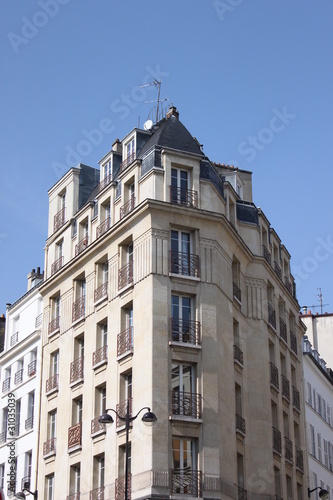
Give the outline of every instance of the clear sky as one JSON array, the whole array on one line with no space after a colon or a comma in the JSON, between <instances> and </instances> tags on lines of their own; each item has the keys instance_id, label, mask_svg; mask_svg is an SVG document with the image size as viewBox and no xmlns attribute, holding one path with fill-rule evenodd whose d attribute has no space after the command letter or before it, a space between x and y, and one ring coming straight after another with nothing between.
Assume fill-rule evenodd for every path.
<instances>
[{"instance_id":1,"label":"clear sky","mask_svg":"<svg viewBox=\"0 0 333 500\"><path fill-rule=\"evenodd\" d=\"M133 128L144 123L153 105L143 101L157 99L157 92L154 86L142 91L139 86L156 78L162 80L161 97L169 99L179 109L181 121L203 145L205 154L213 161L232 164L253 172L254 203L260 206L292 256L292 269L298 285L297 295L300 305L318 305L318 289L321 288L326 311L333 312L333 240L331 215L333 151L332 143L333 77L332 63L333 41L333 2L329 0L88 0L2 0L0 8L0 211L0 314L26 291L26 277L33 267L44 267L44 246L47 234L48 190L68 168L82 162L95 167L117 137L121 139Z\"/></svg>"}]
</instances>

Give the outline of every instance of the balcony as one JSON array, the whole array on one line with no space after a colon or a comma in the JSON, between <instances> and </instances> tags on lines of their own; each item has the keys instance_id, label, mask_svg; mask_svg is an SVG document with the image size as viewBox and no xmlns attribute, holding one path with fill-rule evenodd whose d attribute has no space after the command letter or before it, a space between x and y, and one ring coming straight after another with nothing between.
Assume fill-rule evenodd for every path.
<instances>
[{"instance_id":1,"label":"balcony","mask_svg":"<svg viewBox=\"0 0 333 500\"><path fill-rule=\"evenodd\" d=\"M59 376L60 375L56 374L46 380L46 395L50 394L50 393L58 390L58 382Z\"/></svg>"},{"instance_id":2,"label":"balcony","mask_svg":"<svg viewBox=\"0 0 333 500\"><path fill-rule=\"evenodd\" d=\"M236 426L235 424L236 430L236 432L238 432L244 436L245 436L246 432L245 420L241 415L237 414L236 413L235 418Z\"/></svg>"},{"instance_id":3,"label":"balcony","mask_svg":"<svg viewBox=\"0 0 333 500\"><path fill-rule=\"evenodd\" d=\"M95 368L105 363L107 363L107 346L103 346L95 351L93 354L92 359L93 368Z\"/></svg>"},{"instance_id":4,"label":"balcony","mask_svg":"<svg viewBox=\"0 0 333 500\"><path fill-rule=\"evenodd\" d=\"M296 468L303 473L304 471L304 470L303 452L299 447L295 446L296 465Z\"/></svg>"},{"instance_id":5,"label":"balcony","mask_svg":"<svg viewBox=\"0 0 333 500\"><path fill-rule=\"evenodd\" d=\"M1 432L0 435L0 445L5 443L6 441L7 434L7 430L5 430Z\"/></svg>"},{"instance_id":6,"label":"balcony","mask_svg":"<svg viewBox=\"0 0 333 500\"><path fill-rule=\"evenodd\" d=\"M30 489L31 485L31 476L26 476L22 478L21 483L21 490L28 489Z\"/></svg>"},{"instance_id":7,"label":"balcony","mask_svg":"<svg viewBox=\"0 0 333 500\"><path fill-rule=\"evenodd\" d=\"M88 236L85 236L79 243L75 245L75 256L79 255L82 252L87 248L88 244Z\"/></svg>"},{"instance_id":8,"label":"balcony","mask_svg":"<svg viewBox=\"0 0 333 500\"><path fill-rule=\"evenodd\" d=\"M198 278L199 276L199 255L191 254L183 252L174 252L170 251L170 273L185 276L195 277Z\"/></svg>"},{"instance_id":9,"label":"balcony","mask_svg":"<svg viewBox=\"0 0 333 500\"><path fill-rule=\"evenodd\" d=\"M25 370L21 369L19 370L15 373L14 380L14 384L16 385L20 384L23 380L23 371Z\"/></svg>"},{"instance_id":10,"label":"balcony","mask_svg":"<svg viewBox=\"0 0 333 500\"><path fill-rule=\"evenodd\" d=\"M83 381L84 369L83 357L81 357L71 363L70 368L70 384L75 384Z\"/></svg>"},{"instance_id":11,"label":"balcony","mask_svg":"<svg viewBox=\"0 0 333 500\"><path fill-rule=\"evenodd\" d=\"M8 392L10 389L10 382L11 378L10 377L8 378L3 381L2 388L2 392Z\"/></svg>"},{"instance_id":12,"label":"balcony","mask_svg":"<svg viewBox=\"0 0 333 500\"><path fill-rule=\"evenodd\" d=\"M71 494L66 497L66 500L80 500L80 492L75 493Z\"/></svg>"},{"instance_id":13,"label":"balcony","mask_svg":"<svg viewBox=\"0 0 333 500\"><path fill-rule=\"evenodd\" d=\"M68 450L70 450L73 448L78 449L76 448L81 447L82 443L82 422L81 422L71 426L68 430Z\"/></svg>"},{"instance_id":14,"label":"balcony","mask_svg":"<svg viewBox=\"0 0 333 500\"><path fill-rule=\"evenodd\" d=\"M112 182L112 178L111 174L110 174L105 177L104 178L99 184L98 189L99 192L105 188L106 186Z\"/></svg>"},{"instance_id":15,"label":"balcony","mask_svg":"<svg viewBox=\"0 0 333 500\"><path fill-rule=\"evenodd\" d=\"M201 395L196 393L192 393L173 390L171 393L171 416L190 417L196 419L202 419L201 404Z\"/></svg>"},{"instance_id":16,"label":"balcony","mask_svg":"<svg viewBox=\"0 0 333 500\"><path fill-rule=\"evenodd\" d=\"M287 289L291 296L292 295L293 297L293 289L292 282L286 277L285 276L284 281L285 285Z\"/></svg>"},{"instance_id":17,"label":"balcony","mask_svg":"<svg viewBox=\"0 0 333 500\"><path fill-rule=\"evenodd\" d=\"M297 388L293 386L292 387L292 397L293 407L299 414L300 410L300 394Z\"/></svg>"},{"instance_id":18,"label":"balcony","mask_svg":"<svg viewBox=\"0 0 333 500\"><path fill-rule=\"evenodd\" d=\"M31 377L35 375L36 374L37 364L37 360L32 360L28 365L28 377Z\"/></svg>"},{"instance_id":19,"label":"balcony","mask_svg":"<svg viewBox=\"0 0 333 500\"><path fill-rule=\"evenodd\" d=\"M273 427L272 429L273 433L273 451L281 456L282 448L281 433L277 428Z\"/></svg>"},{"instance_id":20,"label":"balcony","mask_svg":"<svg viewBox=\"0 0 333 500\"><path fill-rule=\"evenodd\" d=\"M108 282L105 282L97 288L95 289L94 294L94 302L96 303L108 297L108 292L107 294L108 288Z\"/></svg>"},{"instance_id":21,"label":"balcony","mask_svg":"<svg viewBox=\"0 0 333 500\"><path fill-rule=\"evenodd\" d=\"M125 477L119 477L121 478L116 478L115 485L115 500L124 500L125 498ZM131 488L132 484L131 478L131 474L128 474L128 489L127 494L128 500L132 499L131 498Z\"/></svg>"},{"instance_id":22,"label":"balcony","mask_svg":"<svg viewBox=\"0 0 333 500\"><path fill-rule=\"evenodd\" d=\"M290 344L291 350L297 357L297 339L295 334L291 331L290 332Z\"/></svg>"},{"instance_id":23,"label":"balcony","mask_svg":"<svg viewBox=\"0 0 333 500\"><path fill-rule=\"evenodd\" d=\"M99 418L101 417L98 416L91 421L91 434L92 436L100 434L105 434L106 432L106 428L105 424L101 424L99 421Z\"/></svg>"},{"instance_id":24,"label":"balcony","mask_svg":"<svg viewBox=\"0 0 333 500\"><path fill-rule=\"evenodd\" d=\"M85 312L85 297L83 296L73 303L72 316L72 322L74 322L84 318Z\"/></svg>"},{"instance_id":25,"label":"balcony","mask_svg":"<svg viewBox=\"0 0 333 500\"><path fill-rule=\"evenodd\" d=\"M126 286L134 284L133 283L133 261L130 261L124 266L120 269L119 268L118 277L118 291Z\"/></svg>"},{"instance_id":26,"label":"balcony","mask_svg":"<svg viewBox=\"0 0 333 500\"><path fill-rule=\"evenodd\" d=\"M122 173L136 158L136 154L137 153L133 152L121 163L120 168L120 173Z\"/></svg>"},{"instance_id":27,"label":"balcony","mask_svg":"<svg viewBox=\"0 0 333 500\"><path fill-rule=\"evenodd\" d=\"M130 327L125 330L117 335L117 355L118 357L127 354L133 353L133 327Z\"/></svg>"},{"instance_id":28,"label":"balcony","mask_svg":"<svg viewBox=\"0 0 333 500\"><path fill-rule=\"evenodd\" d=\"M201 471L185 469L180 469L172 469L170 474L171 478L171 495L176 494L185 494L189 495L193 497L202 497L202 475Z\"/></svg>"},{"instance_id":29,"label":"balcony","mask_svg":"<svg viewBox=\"0 0 333 500\"><path fill-rule=\"evenodd\" d=\"M293 450L292 441L286 437L284 438L285 442L285 460L291 463L292 465L293 461Z\"/></svg>"},{"instance_id":30,"label":"balcony","mask_svg":"<svg viewBox=\"0 0 333 500\"><path fill-rule=\"evenodd\" d=\"M272 304L268 303L268 322L275 330L276 328L276 313L274 308Z\"/></svg>"},{"instance_id":31,"label":"balcony","mask_svg":"<svg viewBox=\"0 0 333 500\"><path fill-rule=\"evenodd\" d=\"M96 237L97 239L109 230L111 226L111 220L110 218L106 218L96 229Z\"/></svg>"},{"instance_id":32,"label":"balcony","mask_svg":"<svg viewBox=\"0 0 333 500\"><path fill-rule=\"evenodd\" d=\"M89 496L89 500L104 500L104 493L105 487L103 486L90 491Z\"/></svg>"},{"instance_id":33,"label":"balcony","mask_svg":"<svg viewBox=\"0 0 333 500\"><path fill-rule=\"evenodd\" d=\"M276 366L272 363L270 361L270 385L277 391L279 391L279 379L278 370Z\"/></svg>"},{"instance_id":34,"label":"balcony","mask_svg":"<svg viewBox=\"0 0 333 500\"><path fill-rule=\"evenodd\" d=\"M282 270L281 268L275 260L274 263L274 268L275 272L279 278L281 281L282 279Z\"/></svg>"},{"instance_id":35,"label":"balcony","mask_svg":"<svg viewBox=\"0 0 333 500\"><path fill-rule=\"evenodd\" d=\"M241 301L241 291L237 284L233 282L233 294L234 298L236 298L240 303Z\"/></svg>"},{"instance_id":36,"label":"balcony","mask_svg":"<svg viewBox=\"0 0 333 500\"><path fill-rule=\"evenodd\" d=\"M54 232L55 232L63 226L65 222L65 208L64 206L54 217Z\"/></svg>"},{"instance_id":37,"label":"balcony","mask_svg":"<svg viewBox=\"0 0 333 500\"><path fill-rule=\"evenodd\" d=\"M18 341L18 332L17 332L13 334L10 339L10 346L13 347Z\"/></svg>"},{"instance_id":38,"label":"balcony","mask_svg":"<svg viewBox=\"0 0 333 500\"><path fill-rule=\"evenodd\" d=\"M48 456L52 454L52 455L56 453L56 438L52 438L45 442L44 441L43 448L43 455L44 457Z\"/></svg>"},{"instance_id":39,"label":"balcony","mask_svg":"<svg viewBox=\"0 0 333 500\"><path fill-rule=\"evenodd\" d=\"M57 272L63 267L64 258L65 257L61 256L51 265L51 275L55 274Z\"/></svg>"},{"instance_id":40,"label":"balcony","mask_svg":"<svg viewBox=\"0 0 333 500\"><path fill-rule=\"evenodd\" d=\"M32 416L28 417L25 421L25 428L26 430L30 430L33 429L34 423L34 416Z\"/></svg>"},{"instance_id":41,"label":"balcony","mask_svg":"<svg viewBox=\"0 0 333 500\"><path fill-rule=\"evenodd\" d=\"M233 346L234 352L234 361L237 361L243 368L243 351L236 345Z\"/></svg>"},{"instance_id":42,"label":"balcony","mask_svg":"<svg viewBox=\"0 0 333 500\"><path fill-rule=\"evenodd\" d=\"M271 254L265 245L262 245L263 256L268 263L270 266L271 264Z\"/></svg>"},{"instance_id":43,"label":"balcony","mask_svg":"<svg viewBox=\"0 0 333 500\"><path fill-rule=\"evenodd\" d=\"M20 423L15 423L15 425L10 425L9 423L8 429L8 433L11 438L14 437L18 437L20 434Z\"/></svg>"},{"instance_id":44,"label":"balcony","mask_svg":"<svg viewBox=\"0 0 333 500\"><path fill-rule=\"evenodd\" d=\"M196 321L180 319L171 317L170 320L171 331L170 334L170 342L179 342L188 344L193 345L200 345L200 323Z\"/></svg>"},{"instance_id":45,"label":"balcony","mask_svg":"<svg viewBox=\"0 0 333 500\"><path fill-rule=\"evenodd\" d=\"M60 316L58 316L49 322L48 329L48 334L49 336L58 332L59 330L60 332Z\"/></svg>"},{"instance_id":46,"label":"balcony","mask_svg":"<svg viewBox=\"0 0 333 500\"><path fill-rule=\"evenodd\" d=\"M131 417L132 415L132 398L130 398L123 401L123 402L116 405L116 410L118 414L122 417L125 417L127 412L127 406L129 402L129 413ZM116 427L118 428L124 426L125 424L117 415L116 422Z\"/></svg>"},{"instance_id":47,"label":"balcony","mask_svg":"<svg viewBox=\"0 0 333 500\"><path fill-rule=\"evenodd\" d=\"M286 344L287 342L287 327L285 322L280 316L279 320L280 328L280 337Z\"/></svg>"},{"instance_id":48,"label":"balcony","mask_svg":"<svg viewBox=\"0 0 333 500\"><path fill-rule=\"evenodd\" d=\"M238 500L247 500L247 490L246 490L243 488L239 486L238 487Z\"/></svg>"},{"instance_id":49,"label":"balcony","mask_svg":"<svg viewBox=\"0 0 333 500\"><path fill-rule=\"evenodd\" d=\"M135 205L135 197L132 196L131 199L120 208L120 219L121 219L131 212L134 209Z\"/></svg>"},{"instance_id":50,"label":"balcony","mask_svg":"<svg viewBox=\"0 0 333 500\"><path fill-rule=\"evenodd\" d=\"M198 196L197 191L186 189L179 187L170 186L170 203L186 206L197 208L198 206Z\"/></svg>"},{"instance_id":51,"label":"balcony","mask_svg":"<svg viewBox=\"0 0 333 500\"><path fill-rule=\"evenodd\" d=\"M290 384L288 379L283 375L281 375L282 387L282 396L289 404L290 400Z\"/></svg>"}]
</instances>

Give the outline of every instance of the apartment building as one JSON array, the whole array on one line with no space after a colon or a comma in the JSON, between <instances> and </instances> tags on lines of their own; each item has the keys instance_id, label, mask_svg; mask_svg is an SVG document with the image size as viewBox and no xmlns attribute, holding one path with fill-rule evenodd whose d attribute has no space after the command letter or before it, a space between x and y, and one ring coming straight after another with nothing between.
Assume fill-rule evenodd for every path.
<instances>
[{"instance_id":1,"label":"apartment building","mask_svg":"<svg viewBox=\"0 0 333 500\"><path fill-rule=\"evenodd\" d=\"M309 341L311 344L313 349L323 356L329 367L333 367L333 313L314 313L306 307L302 307L302 311L301 318L307 329L306 333Z\"/></svg>"},{"instance_id":2,"label":"apartment building","mask_svg":"<svg viewBox=\"0 0 333 500\"><path fill-rule=\"evenodd\" d=\"M6 314L6 325L4 349L0 356L1 379L0 440L0 488L5 492L6 498L13 498L15 493L25 488L35 488L37 477L38 438L39 410L41 375L41 339L42 317L42 300L39 289L43 279L43 275L38 267L28 275L28 288L26 293L13 304L8 304Z\"/></svg>"},{"instance_id":3,"label":"apartment building","mask_svg":"<svg viewBox=\"0 0 333 500\"><path fill-rule=\"evenodd\" d=\"M45 499L100 500L124 498L126 432L121 418L108 428L99 423L99 416L108 408L124 417L128 410L133 417L144 407L150 407L159 420L150 428L138 418L132 425L129 434L128 463L128 497L134 499L195 497L217 499L302 499L307 497L307 471L302 366L302 339L305 326L300 322L293 278L290 272L290 255L262 211L253 204L251 172L211 162L203 152L202 147L181 122L176 108L171 106L166 117L147 130L134 129L121 141L117 139L110 150L101 160L99 170L81 164L71 169L49 190L49 225L45 251L45 279L40 289L43 299L43 373L38 480L38 492Z\"/></svg>"}]
</instances>

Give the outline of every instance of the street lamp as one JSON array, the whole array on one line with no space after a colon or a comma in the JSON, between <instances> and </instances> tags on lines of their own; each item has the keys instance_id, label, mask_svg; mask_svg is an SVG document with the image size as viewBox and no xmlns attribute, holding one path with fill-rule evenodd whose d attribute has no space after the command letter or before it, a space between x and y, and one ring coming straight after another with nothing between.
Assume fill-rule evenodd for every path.
<instances>
[{"instance_id":1,"label":"street lamp","mask_svg":"<svg viewBox=\"0 0 333 500\"><path fill-rule=\"evenodd\" d=\"M137 414L133 416L130 415L130 401L128 398L127 403L127 410L125 416L121 416L116 410L112 409L106 409L104 414L101 415L98 420L101 424L113 423L114 421L112 417L108 412L111 411L115 413L118 418L125 423L126 436L125 455L125 499L123 500L128 500L128 449L129 433L130 423L135 420L138 416L143 410L148 410L144 414L142 418L143 423L152 424L157 421L157 417L151 410L149 407L145 407L141 408Z\"/></svg>"},{"instance_id":2,"label":"street lamp","mask_svg":"<svg viewBox=\"0 0 333 500\"><path fill-rule=\"evenodd\" d=\"M36 489L35 492L31 492L29 489L25 488L22 489L24 490L16 493L14 498L18 500L25 500L26 498L26 494L24 493L25 491L32 495L33 495L34 500L37 500L38 496L38 492Z\"/></svg>"},{"instance_id":3,"label":"street lamp","mask_svg":"<svg viewBox=\"0 0 333 500\"><path fill-rule=\"evenodd\" d=\"M329 498L329 492L325 489L319 486L319 487L314 488L310 490L310 488L308 488L308 495L310 498L310 494L318 489L320 489L319 496L321 499L325 500Z\"/></svg>"}]
</instances>

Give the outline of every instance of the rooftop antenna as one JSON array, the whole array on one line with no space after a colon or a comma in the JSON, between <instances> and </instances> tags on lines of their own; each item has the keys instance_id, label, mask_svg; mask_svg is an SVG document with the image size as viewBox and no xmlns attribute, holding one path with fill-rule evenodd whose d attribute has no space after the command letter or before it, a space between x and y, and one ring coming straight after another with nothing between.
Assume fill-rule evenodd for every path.
<instances>
[{"instance_id":1,"label":"rooftop antenna","mask_svg":"<svg viewBox=\"0 0 333 500\"><path fill-rule=\"evenodd\" d=\"M323 296L321 290L321 288L317 288L318 291L319 289L319 293L317 295L319 298L320 305L302 306L308 309L319 308L319 306L321 310L321 314L323 314L323 308L324 306L328 306L330 304L324 304L323 301Z\"/></svg>"},{"instance_id":2,"label":"rooftop antenna","mask_svg":"<svg viewBox=\"0 0 333 500\"><path fill-rule=\"evenodd\" d=\"M148 83L141 85L140 84L140 88L144 88L146 87L153 86L158 87L158 93L157 100L150 100L144 101L144 103L148 103L157 102L156 115L155 123L157 123L157 122L159 118L159 106L161 102L170 100L166 98L161 100L160 98L161 84L161 80L157 81L156 77L153 82ZM147 128L145 129L149 129L153 126L152 122L150 125L151 120L147 120L147 122L143 125L145 126L146 124Z\"/></svg>"}]
</instances>

